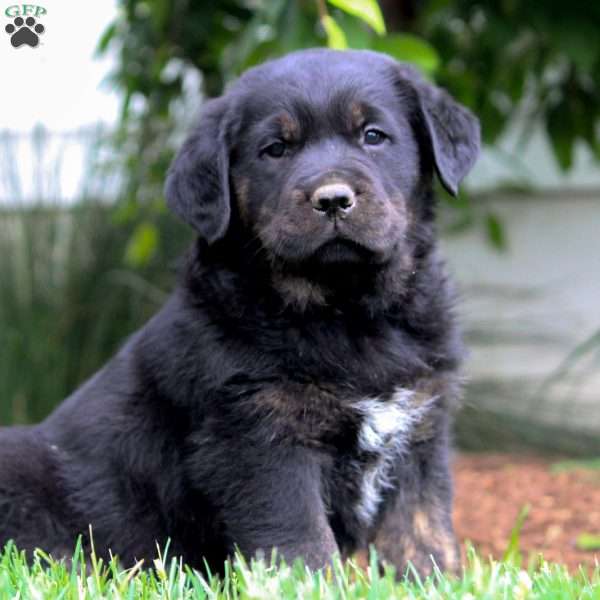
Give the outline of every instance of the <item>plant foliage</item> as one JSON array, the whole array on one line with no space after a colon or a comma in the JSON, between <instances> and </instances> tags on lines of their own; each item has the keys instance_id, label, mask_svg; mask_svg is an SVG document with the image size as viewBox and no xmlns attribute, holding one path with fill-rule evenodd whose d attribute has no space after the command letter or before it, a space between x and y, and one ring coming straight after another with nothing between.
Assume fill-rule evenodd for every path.
<instances>
[{"instance_id":1,"label":"plant foliage","mask_svg":"<svg viewBox=\"0 0 600 600\"><path fill-rule=\"evenodd\" d=\"M191 115L198 109L202 93L211 96L221 93L226 83L252 65L297 49L321 45L337 48L373 48L415 65L448 89L481 118L485 143L494 145L518 111L525 115L522 136L526 141L533 127L540 123L549 137L558 164L564 170L571 168L577 142L586 145L600 160L600 138L598 130L600 100L600 3L581 0L569 2L512 0L501 1L439 0L397 2L386 0L302 0L216 0L212 2L171 2L167 0L119 0L119 14L105 31L98 45L99 52L117 51L117 67L110 79L123 96L120 145L126 147L127 195L139 201L153 201L161 192L162 181L174 148ZM492 219L488 224L497 246L503 243Z\"/></svg>"}]
</instances>

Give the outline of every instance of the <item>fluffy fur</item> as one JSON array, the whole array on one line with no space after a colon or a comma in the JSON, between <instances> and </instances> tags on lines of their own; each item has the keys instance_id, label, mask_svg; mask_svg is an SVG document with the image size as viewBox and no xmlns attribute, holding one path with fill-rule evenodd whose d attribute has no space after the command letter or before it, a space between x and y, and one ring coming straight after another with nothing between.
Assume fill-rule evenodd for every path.
<instances>
[{"instance_id":1,"label":"fluffy fur","mask_svg":"<svg viewBox=\"0 0 600 600\"><path fill-rule=\"evenodd\" d=\"M451 490L448 462L448 415L457 393L461 343L452 313L452 294L436 247L432 182L435 171L453 194L476 158L480 141L477 120L448 96L390 58L374 53L315 50L296 53L248 71L220 98L207 102L199 123L175 159L167 178L166 197L170 207L199 234L177 287L161 311L127 341L117 355L38 426L0 430L0 545L12 538L24 550L40 547L58 556L70 554L77 536L92 526L96 551L118 554L126 565L155 555L156 545L171 540L171 551L198 568L205 560L217 572L236 546L249 556L276 548L288 561L301 555L311 567L324 567L336 551L345 555L374 542L383 558L403 570L410 559L423 573L431 569L431 555L442 569L456 567L457 557L450 516Z\"/></svg>"}]
</instances>

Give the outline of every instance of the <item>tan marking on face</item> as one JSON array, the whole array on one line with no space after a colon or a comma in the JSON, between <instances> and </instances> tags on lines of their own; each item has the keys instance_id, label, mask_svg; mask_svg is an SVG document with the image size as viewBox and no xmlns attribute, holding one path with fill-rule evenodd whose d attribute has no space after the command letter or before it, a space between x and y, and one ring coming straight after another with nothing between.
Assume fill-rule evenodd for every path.
<instances>
[{"instance_id":1,"label":"tan marking on face","mask_svg":"<svg viewBox=\"0 0 600 600\"><path fill-rule=\"evenodd\" d=\"M249 191L250 179L246 177L234 177L233 180L237 204L242 222L248 225L249 219L248 193Z\"/></svg>"},{"instance_id":2,"label":"tan marking on face","mask_svg":"<svg viewBox=\"0 0 600 600\"><path fill-rule=\"evenodd\" d=\"M397 238L401 229L398 225L399 218L394 215L392 207L389 202L381 200L374 190L368 189L356 195L355 206L353 211L345 222L345 226L349 232L355 235L357 239L367 242L371 250L376 253L384 253L389 250L390 240Z\"/></svg>"},{"instance_id":3,"label":"tan marking on face","mask_svg":"<svg viewBox=\"0 0 600 600\"><path fill-rule=\"evenodd\" d=\"M285 141L293 141L299 139L300 135L300 126L296 119L292 117L289 113L282 113L276 118L281 128L282 136Z\"/></svg>"},{"instance_id":4,"label":"tan marking on face","mask_svg":"<svg viewBox=\"0 0 600 600\"><path fill-rule=\"evenodd\" d=\"M304 204L302 203L308 202L308 198L306 194L301 190L296 188L292 190L291 197L291 201L296 204L299 205Z\"/></svg>"},{"instance_id":5,"label":"tan marking on face","mask_svg":"<svg viewBox=\"0 0 600 600\"><path fill-rule=\"evenodd\" d=\"M351 128L354 130L359 129L363 126L366 120L363 107L361 103L357 102L353 102L350 107Z\"/></svg>"},{"instance_id":6,"label":"tan marking on face","mask_svg":"<svg viewBox=\"0 0 600 600\"><path fill-rule=\"evenodd\" d=\"M413 216L408 208L408 204L404 195L400 192L390 195L389 202L393 208L399 220L399 225L405 229L410 226Z\"/></svg>"},{"instance_id":7,"label":"tan marking on face","mask_svg":"<svg viewBox=\"0 0 600 600\"><path fill-rule=\"evenodd\" d=\"M322 223L318 219L307 217L307 210L312 211L305 194L298 190L293 190L291 195L283 198L280 206L273 210L271 206L264 205L260 208L257 221L259 236L266 248L276 248L284 236L309 236L318 233L322 227ZM307 207L301 207L304 203Z\"/></svg>"}]
</instances>

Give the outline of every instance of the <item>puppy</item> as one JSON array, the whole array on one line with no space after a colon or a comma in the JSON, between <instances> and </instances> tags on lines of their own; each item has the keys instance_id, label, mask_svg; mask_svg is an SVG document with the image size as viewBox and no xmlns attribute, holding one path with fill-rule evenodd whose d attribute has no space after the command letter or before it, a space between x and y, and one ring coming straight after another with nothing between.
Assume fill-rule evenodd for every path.
<instances>
[{"instance_id":1,"label":"puppy","mask_svg":"<svg viewBox=\"0 0 600 600\"><path fill-rule=\"evenodd\" d=\"M237 546L247 557L276 550L289 562L301 556L313 569L327 565L337 552L344 556L374 543L381 558L404 572L409 560L422 573L430 572L433 559L440 568L455 569L459 560L451 520L451 483L448 466L449 414L457 395L462 347L452 312L452 294L436 245L432 184L435 173L453 195L479 153L479 122L445 93L419 78L411 69L375 52L317 50L298 52L247 71L222 97L207 102L199 121L172 164L165 185L167 205L198 232L177 288L159 313L128 340L118 354L39 425L0 431L0 544L12 538L21 549L42 548L56 556L68 555L91 524L96 551L117 554L125 565L155 556L156 546L171 541L171 552L197 568L206 563L217 573Z\"/></svg>"}]
</instances>

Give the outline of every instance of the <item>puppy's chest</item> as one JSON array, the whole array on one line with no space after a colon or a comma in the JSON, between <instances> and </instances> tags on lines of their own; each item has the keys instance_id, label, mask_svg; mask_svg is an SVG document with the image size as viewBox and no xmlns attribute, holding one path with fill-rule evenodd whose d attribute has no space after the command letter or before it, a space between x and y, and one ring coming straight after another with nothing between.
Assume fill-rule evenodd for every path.
<instances>
[{"instance_id":1,"label":"puppy's chest","mask_svg":"<svg viewBox=\"0 0 600 600\"><path fill-rule=\"evenodd\" d=\"M344 513L350 511L361 526L369 527L375 518L386 492L394 487L394 467L413 441L429 434L431 411L438 397L429 390L395 387L388 393L375 396L358 396L320 387L306 386L273 395L268 400L273 431L296 443L317 449L330 457L332 465L324 482L332 512L342 508Z\"/></svg>"},{"instance_id":2,"label":"puppy's chest","mask_svg":"<svg viewBox=\"0 0 600 600\"><path fill-rule=\"evenodd\" d=\"M409 449L412 441L419 438L430 426L429 422L430 412L436 397L426 396L416 390L397 388L387 397L363 398L350 403L350 408L357 416L356 440L353 449L348 452L338 455L331 483L331 508L335 510L337 497L346 505L342 508L347 511L350 505L355 517L361 525L368 528L374 521L386 493L395 487L395 469L398 462Z\"/></svg>"}]
</instances>

